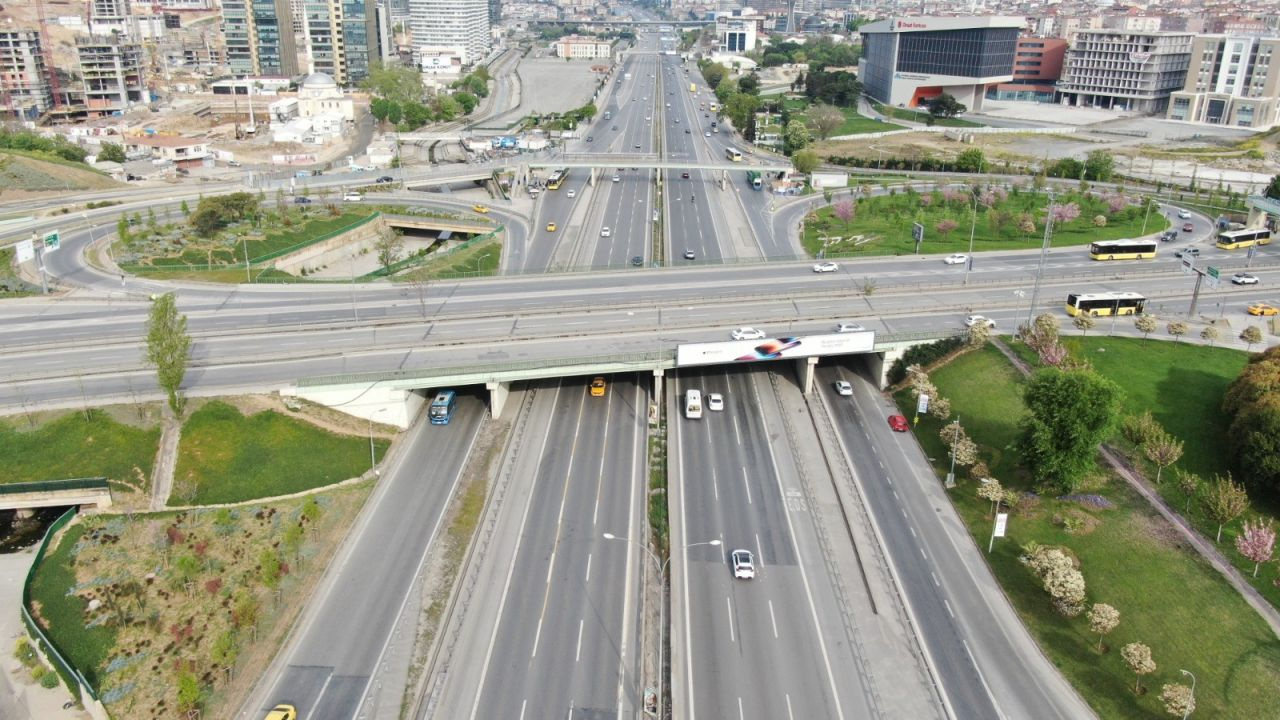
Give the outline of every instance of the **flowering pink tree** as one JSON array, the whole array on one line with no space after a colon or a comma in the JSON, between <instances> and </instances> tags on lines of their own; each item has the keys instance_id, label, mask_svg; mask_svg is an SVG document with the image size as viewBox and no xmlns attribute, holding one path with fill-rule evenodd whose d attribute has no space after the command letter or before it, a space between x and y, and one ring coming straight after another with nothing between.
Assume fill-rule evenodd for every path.
<instances>
[{"instance_id":1,"label":"flowering pink tree","mask_svg":"<svg viewBox=\"0 0 1280 720\"><path fill-rule=\"evenodd\" d=\"M1256 577L1260 564L1271 559L1273 552L1276 535L1270 519L1265 523L1260 519L1253 523L1246 521L1243 525L1241 534L1236 537L1235 544L1238 551L1248 559L1255 562L1254 577Z\"/></svg>"},{"instance_id":2,"label":"flowering pink tree","mask_svg":"<svg viewBox=\"0 0 1280 720\"><path fill-rule=\"evenodd\" d=\"M989 189L979 197L979 202L986 207L990 208L997 204L1006 200L1008 195L1007 191L999 187L995 187Z\"/></svg>"},{"instance_id":3,"label":"flowering pink tree","mask_svg":"<svg viewBox=\"0 0 1280 720\"><path fill-rule=\"evenodd\" d=\"M968 199L968 193L965 191L957 188L947 187L942 190L942 195L945 202L949 203Z\"/></svg>"},{"instance_id":4,"label":"flowering pink tree","mask_svg":"<svg viewBox=\"0 0 1280 720\"><path fill-rule=\"evenodd\" d=\"M922 207L928 207L932 206L934 199L932 194L925 194L920 196L919 202Z\"/></svg>"},{"instance_id":5,"label":"flowering pink tree","mask_svg":"<svg viewBox=\"0 0 1280 720\"><path fill-rule=\"evenodd\" d=\"M1041 362L1048 366L1061 368L1069 355L1068 350L1060 343L1056 341L1038 348L1038 352Z\"/></svg>"},{"instance_id":6,"label":"flowering pink tree","mask_svg":"<svg viewBox=\"0 0 1280 720\"><path fill-rule=\"evenodd\" d=\"M1055 204L1051 207L1050 212L1055 223L1062 223L1069 222L1080 216L1080 209L1078 204L1073 202L1065 205Z\"/></svg>"},{"instance_id":7,"label":"flowering pink tree","mask_svg":"<svg viewBox=\"0 0 1280 720\"><path fill-rule=\"evenodd\" d=\"M1128 206L1129 202L1128 198L1120 194L1114 194L1107 196L1106 201L1110 213L1115 213L1123 209Z\"/></svg>"},{"instance_id":8,"label":"flowering pink tree","mask_svg":"<svg viewBox=\"0 0 1280 720\"><path fill-rule=\"evenodd\" d=\"M958 227L958 223L954 220L948 219L944 219L936 224L935 228L939 234L945 237L948 235Z\"/></svg>"},{"instance_id":9,"label":"flowering pink tree","mask_svg":"<svg viewBox=\"0 0 1280 720\"><path fill-rule=\"evenodd\" d=\"M852 199L842 199L834 204L832 207L833 214L847 226L851 222L855 215L855 208Z\"/></svg>"}]
</instances>

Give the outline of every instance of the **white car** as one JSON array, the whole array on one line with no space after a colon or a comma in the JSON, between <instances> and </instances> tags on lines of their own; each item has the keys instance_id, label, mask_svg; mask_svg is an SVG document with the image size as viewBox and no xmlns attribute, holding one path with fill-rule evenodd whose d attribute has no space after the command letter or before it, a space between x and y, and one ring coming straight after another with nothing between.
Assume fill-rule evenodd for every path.
<instances>
[{"instance_id":1,"label":"white car","mask_svg":"<svg viewBox=\"0 0 1280 720\"><path fill-rule=\"evenodd\" d=\"M996 323L994 320L981 315L970 315L965 318L964 323L967 327L970 327L981 324L992 329L996 327Z\"/></svg>"},{"instance_id":2,"label":"white car","mask_svg":"<svg viewBox=\"0 0 1280 720\"><path fill-rule=\"evenodd\" d=\"M1179 209L1177 215L1179 219L1191 219L1192 216L1189 210L1183 209Z\"/></svg>"},{"instance_id":3,"label":"white car","mask_svg":"<svg viewBox=\"0 0 1280 720\"><path fill-rule=\"evenodd\" d=\"M850 396L853 394L852 385L847 381L842 380L834 382L833 386L837 393L842 396Z\"/></svg>"},{"instance_id":4,"label":"white car","mask_svg":"<svg viewBox=\"0 0 1280 720\"><path fill-rule=\"evenodd\" d=\"M1231 283L1238 285L1251 285L1259 283L1259 278L1256 276L1249 273L1242 273L1235 273L1231 278Z\"/></svg>"},{"instance_id":5,"label":"white car","mask_svg":"<svg viewBox=\"0 0 1280 720\"><path fill-rule=\"evenodd\" d=\"M838 269L838 265L833 262L821 262L823 263L818 263L812 266L812 271L815 273L825 273L834 272Z\"/></svg>"},{"instance_id":6,"label":"white car","mask_svg":"<svg viewBox=\"0 0 1280 720\"><path fill-rule=\"evenodd\" d=\"M616 174L612 176L612 182L616 183L620 182L620 176Z\"/></svg>"},{"instance_id":7,"label":"white car","mask_svg":"<svg viewBox=\"0 0 1280 720\"><path fill-rule=\"evenodd\" d=\"M360 193L356 192L349 191L344 194L343 200L349 202L355 202L362 201L363 197Z\"/></svg>"},{"instance_id":8,"label":"white car","mask_svg":"<svg viewBox=\"0 0 1280 720\"><path fill-rule=\"evenodd\" d=\"M753 579L755 575L753 556L749 550L742 549L738 549L731 552L731 562L735 579Z\"/></svg>"},{"instance_id":9,"label":"white car","mask_svg":"<svg viewBox=\"0 0 1280 720\"><path fill-rule=\"evenodd\" d=\"M710 137L711 135L710 131L705 131L704 134L705 137Z\"/></svg>"},{"instance_id":10,"label":"white car","mask_svg":"<svg viewBox=\"0 0 1280 720\"><path fill-rule=\"evenodd\" d=\"M944 258L944 263L948 265L953 265L964 264L968 262L969 258L966 254L956 253L958 254L952 254Z\"/></svg>"},{"instance_id":11,"label":"white car","mask_svg":"<svg viewBox=\"0 0 1280 720\"><path fill-rule=\"evenodd\" d=\"M765 338L765 333L761 330L750 327L740 327L731 332L731 338L734 340L756 340Z\"/></svg>"},{"instance_id":12,"label":"white car","mask_svg":"<svg viewBox=\"0 0 1280 720\"><path fill-rule=\"evenodd\" d=\"M611 237L611 229L608 227L603 227L600 232L600 236L606 238Z\"/></svg>"},{"instance_id":13,"label":"white car","mask_svg":"<svg viewBox=\"0 0 1280 720\"><path fill-rule=\"evenodd\" d=\"M575 198L576 196L576 190L574 189L569 189L567 192L567 197L570 198Z\"/></svg>"},{"instance_id":14,"label":"white car","mask_svg":"<svg viewBox=\"0 0 1280 720\"><path fill-rule=\"evenodd\" d=\"M865 331L866 329L863 325L852 323L840 323L835 326L835 332L838 333L861 332Z\"/></svg>"},{"instance_id":15,"label":"white car","mask_svg":"<svg viewBox=\"0 0 1280 720\"><path fill-rule=\"evenodd\" d=\"M709 393L706 397L708 410L713 411L723 411L724 407L724 401L723 396L719 393Z\"/></svg>"}]
</instances>

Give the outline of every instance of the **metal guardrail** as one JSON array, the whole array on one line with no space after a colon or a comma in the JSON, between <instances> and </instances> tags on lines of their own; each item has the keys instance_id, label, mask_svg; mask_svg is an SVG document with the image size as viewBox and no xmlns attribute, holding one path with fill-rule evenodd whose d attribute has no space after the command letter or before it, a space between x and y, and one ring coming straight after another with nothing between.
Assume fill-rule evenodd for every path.
<instances>
[{"instance_id":1,"label":"metal guardrail","mask_svg":"<svg viewBox=\"0 0 1280 720\"><path fill-rule=\"evenodd\" d=\"M103 477L95 477L93 478L84 478L51 480L4 484L0 484L0 495L8 495L35 492L50 492L64 490L109 489L109 481Z\"/></svg>"}]
</instances>

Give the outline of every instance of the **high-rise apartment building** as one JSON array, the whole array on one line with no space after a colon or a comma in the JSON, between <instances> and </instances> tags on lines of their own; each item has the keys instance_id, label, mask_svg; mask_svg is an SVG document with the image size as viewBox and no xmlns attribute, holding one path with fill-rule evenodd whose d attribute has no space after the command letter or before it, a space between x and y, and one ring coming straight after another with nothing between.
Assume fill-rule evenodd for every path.
<instances>
[{"instance_id":1,"label":"high-rise apartment building","mask_svg":"<svg viewBox=\"0 0 1280 720\"><path fill-rule=\"evenodd\" d=\"M4 28L0 30L0 106L0 111L9 117L20 117L31 120L53 107L53 98L42 51L40 32L30 29Z\"/></svg>"},{"instance_id":2,"label":"high-rise apartment building","mask_svg":"<svg viewBox=\"0 0 1280 720\"><path fill-rule=\"evenodd\" d=\"M489 9L488 0L410 0L411 26L415 56L430 51L455 49L461 54L463 65L474 66L487 56L491 48Z\"/></svg>"},{"instance_id":3,"label":"high-rise apartment building","mask_svg":"<svg viewBox=\"0 0 1280 720\"><path fill-rule=\"evenodd\" d=\"M1248 36L1206 35L1196 37L1191 53L1191 64L1183 89L1172 94L1167 117L1175 120L1263 129L1280 124L1280 37L1261 38Z\"/></svg>"},{"instance_id":4,"label":"high-rise apartment building","mask_svg":"<svg viewBox=\"0 0 1280 720\"><path fill-rule=\"evenodd\" d=\"M1077 33L1068 52L1059 89L1063 104L1121 109L1143 113L1163 113L1167 108L1170 94L1184 85L1191 54L1193 35L1189 33L1139 33L1116 30L1088 30Z\"/></svg>"},{"instance_id":5,"label":"high-rise apartment building","mask_svg":"<svg viewBox=\"0 0 1280 720\"><path fill-rule=\"evenodd\" d=\"M302 0L303 16L302 27L310 60L308 73L323 73L331 77L341 86L356 85L367 77L371 63L380 59L381 55L377 25L377 11L376 0Z\"/></svg>"},{"instance_id":6,"label":"high-rise apartment building","mask_svg":"<svg viewBox=\"0 0 1280 720\"><path fill-rule=\"evenodd\" d=\"M300 73L291 4L289 0L222 0L223 32L227 61L233 73L247 75L277 75L294 76Z\"/></svg>"},{"instance_id":7,"label":"high-rise apartment building","mask_svg":"<svg viewBox=\"0 0 1280 720\"><path fill-rule=\"evenodd\" d=\"M137 39L135 24L133 19L129 0L92 0L89 6L89 33L96 35L121 34L133 39Z\"/></svg>"},{"instance_id":8,"label":"high-rise apartment building","mask_svg":"<svg viewBox=\"0 0 1280 720\"><path fill-rule=\"evenodd\" d=\"M141 44L118 36L77 37L76 46L84 88L86 106L91 116L104 116L123 111L148 100L143 74L143 54Z\"/></svg>"}]
</instances>

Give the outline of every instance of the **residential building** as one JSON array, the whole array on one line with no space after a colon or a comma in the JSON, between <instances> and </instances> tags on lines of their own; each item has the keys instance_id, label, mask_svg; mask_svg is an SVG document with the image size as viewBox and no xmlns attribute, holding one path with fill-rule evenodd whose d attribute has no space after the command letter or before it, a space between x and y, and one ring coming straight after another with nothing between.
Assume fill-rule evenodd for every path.
<instances>
[{"instance_id":1,"label":"residential building","mask_svg":"<svg viewBox=\"0 0 1280 720\"><path fill-rule=\"evenodd\" d=\"M1248 36L1204 35L1196 37L1191 53L1191 64L1183 90L1172 93L1167 118L1202 123L1264 129L1280 124L1280 37L1261 38Z\"/></svg>"},{"instance_id":2,"label":"residential building","mask_svg":"<svg viewBox=\"0 0 1280 720\"><path fill-rule=\"evenodd\" d=\"M223 33L227 63L235 75L299 75L298 51L293 30L293 15L290 0L222 0Z\"/></svg>"},{"instance_id":3,"label":"residential building","mask_svg":"<svg viewBox=\"0 0 1280 720\"><path fill-rule=\"evenodd\" d=\"M474 66L488 56L492 45L490 29L489 8L487 0L410 0L411 28L415 58L424 52L456 48L462 50L463 66Z\"/></svg>"},{"instance_id":4,"label":"residential building","mask_svg":"<svg viewBox=\"0 0 1280 720\"><path fill-rule=\"evenodd\" d=\"M309 60L307 71L311 73L324 73L342 86L355 86L366 78L372 63L381 60L382 55L378 23L378 8L376 0L302 0L302 31Z\"/></svg>"},{"instance_id":5,"label":"residential building","mask_svg":"<svg viewBox=\"0 0 1280 720\"><path fill-rule=\"evenodd\" d=\"M987 87L1012 80L1015 50L1024 19L1020 17L987 16L983 17L926 17L894 18L862 26L863 56L859 62L859 75L867 94L883 103L897 106L916 107L944 93L951 95L971 110L980 110Z\"/></svg>"},{"instance_id":6,"label":"residential building","mask_svg":"<svg viewBox=\"0 0 1280 720\"><path fill-rule=\"evenodd\" d=\"M1262 18L1242 16L1230 16L1214 19L1209 26L1209 33L1216 35L1247 36L1261 37L1274 34L1274 32Z\"/></svg>"},{"instance_id":7,"label":"residential building","mask_svg":"<svg viewBox=\"0 0 1280 720\"><path fill-rule=\"evenodd\" d=\"M168 162L180 167L192 167L204 164L207 158L211 158L207 140L169 135L143 135L124 138L126 156L147 155L154 161Z\"/></svg>"},{"instance_id":8,"label":"residential building","mask_svg":"<svg viewBox=\"0 0 1280 720\"><path fill-rule=\"evenodd\" d=\"M1078 32L1067 54L1062 77L1058 87L1062 104L1125 110L1147 114L1164 113L1167 108L1170 94L1184 85L1190 60L1193 35L1189 33L1135 33L1118 30L1090 30Z\"/></svg>"},{"instance_id":9,"label":"residential building","mask_svg":"<svg viewBox=\"0 0 1280 720\"><path fill-rule=\"evenodd\" d=\"M1103 23L1103 28L1108 29L1142 33L1152 33L1162 31L1162 18L1157 16L1118 15L1104 18Z\"/></svg>"},{"instance_id":10,"label":"residential building","mask_svg":"<svg viewBox=\"0 0 1280 720\"><path fill-rule=\"evenodd\" d=\"M1061 76L1068 43L1065 39L1025 36L1018 39L1015 51L1012 81L1000 84L987 92L990 99L1051 102L1055 100L1057 82Z\"/></svg>"},{"instance_id":11,"label":"residential building","mask_svg":"<svg viewBox=\"0 0 1280 720\"><path fill-rule=\"evenodd\" d=\"M100 35L120 34L132 39L138 39L134 19L132 14L129 0L91 0L89 7L89 34Z\"/></svg>"},{"instance_id":12,"label":"residential building","mask_svg":"<svg viewBox=\"0 0 1280 720\"><path fill-rule=\"evenodd\" d=\"M570 35L561 38L554 43L554 53L559 57L578 59L588 59L607 58L611 57L612 43L608 40Z\"/></svg>"},{"instance_id":13,"label":"residential building","mask_svg":"<svg viewBox=\"0 0 1280 720\"><path fill-rule=\"evenodd\" d=\"M103 116L121 113L133 106L148 101L144 80L142 60L143 54L141 45L122 36L104 37L76 37L76 47L84 90L84 102L90 116Z\"/></svg>"},{"instance_id":14,"label":"residential building","mask_svg":"<svg viewBox=\"0 0 1280 720\"><path fill-rule=\"evenodd\" d=\"M0 28L0 104L6 116L33 119L52 108L53 98L42 51L41 34L36 29Z\"/></svg>"},{"instance_id":15,"label":"residential building","mask_svg":"<svg viewBox=\"0 0 1280 720\"><path fill-rule=\"evenodd\" d=\"M720 15L716 20L716 29L718 45L718 51L722 53L743 54L753 51L757 45L757 32L758 21L754 19L745 19L738 17Z\"/></svg>"}]
</instances>

